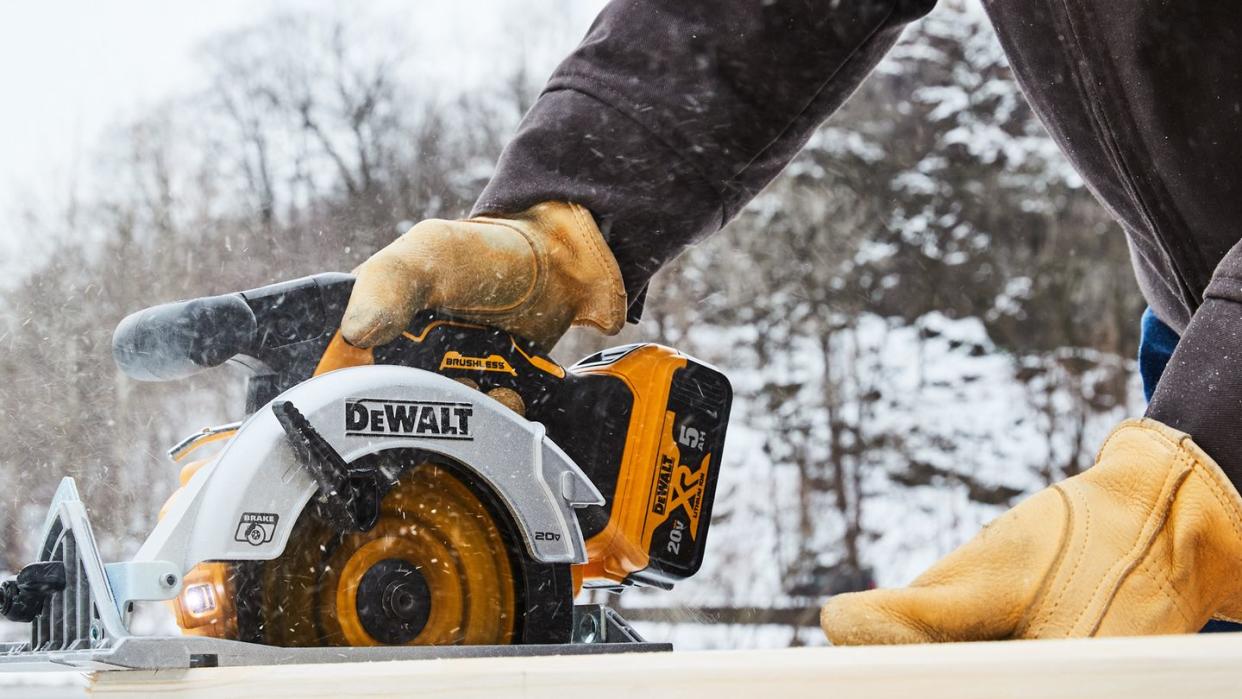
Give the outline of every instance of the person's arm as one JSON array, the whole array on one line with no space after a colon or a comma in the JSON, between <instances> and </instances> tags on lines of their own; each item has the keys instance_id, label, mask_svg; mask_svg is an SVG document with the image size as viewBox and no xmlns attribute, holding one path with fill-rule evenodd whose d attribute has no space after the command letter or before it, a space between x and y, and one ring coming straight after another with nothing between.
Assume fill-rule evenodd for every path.
<instances>
[{"instance_id":1,"label":"person's arm","mask_svg":"<svg viewBox=\"0 0 1242 699\"><path fill-rule=\"evenodd\" d=\"M622 271L633 321L641 308L642 293L652 275L687 246L725 225L792 159L818 125L843 103L898 37L905 24L930 10L935 0L863 0L852 2L826 0L724 1L613 0L600 15L579 47L558 67L500 159L495 174L475 205L475 214L513 214L543 201L572 201L593 213Z\"/></svg>"},{"instance_id":2,"label":"person's arm","mask_svg":"<svg viewBox=\"0 0 1242 699\"><path fill-rule=\"evenodd\" d=\"M341 329L349 342L363 346L381 344L400 334L417 308L437 307L505 329L551 348L571 324L590 324L609 334L619 331L627 310L635 320L650 276L689 244L726 224L794 155L813 131L852 91L897 38L904 23L929 10L935 0L770 0L718 0L712 1L616 0L603 11L580 46L563 62L505 150L469 221L424 221L362 265Z\"/></svg>"}]
</instances>

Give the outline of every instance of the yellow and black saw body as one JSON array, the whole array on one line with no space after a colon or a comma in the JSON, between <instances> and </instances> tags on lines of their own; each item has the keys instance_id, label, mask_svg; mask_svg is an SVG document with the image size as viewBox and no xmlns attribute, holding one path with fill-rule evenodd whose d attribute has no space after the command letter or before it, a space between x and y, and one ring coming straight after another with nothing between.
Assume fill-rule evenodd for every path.
<instances>
[{"instance_id":1,"label":"yellow and black saw body","mask_svg":"<svg viewBox=\"0 0 1242 699\"><path fill-rule=\"evenodd\" d=\"M113 346L117 361L129 375L168 381L232 359L251 370L246 411L256 411L296 384L333 370L373 364L412 367L452 378L491 397L527 420L543 423L548 437L568 455L603 495L604 504L576 510L588 560L578 565L535 562L499 496L474 477L466 466L421 449L392 449L317 473L321 491L298 519L283 554L270 561L210 561L192 569L174 606L184 632L281 646L484 645L569 642L575 595L583 586L619 589L635 585L667 588L696 572L702 563L731 401L730 384L719 370L655 343L632 345L601 352L565 369L524 340L499 330L431 312L421 312L398 340L372 350L353 348L336 331L354 282L349 275L326 274L255 290L152 308L120 326ZM458 426L448 407L415 414L373 409L362 401L345 409L349 429L378 429L399 420L407 430L434 430L447 439ZM228 432L214 431L186 441L172 452L183 464L183 485L205 461L188 461L199 448L228 439ZM307 464L332 458L318 452L314 433L292 409L282 421L293 438L303 429Z\"/></svg>"}]
</instances>

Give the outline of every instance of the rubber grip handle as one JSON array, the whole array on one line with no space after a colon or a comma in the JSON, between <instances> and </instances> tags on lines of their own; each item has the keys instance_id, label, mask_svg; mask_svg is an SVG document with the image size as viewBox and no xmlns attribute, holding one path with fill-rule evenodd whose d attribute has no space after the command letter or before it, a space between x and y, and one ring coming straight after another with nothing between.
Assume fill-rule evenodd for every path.
<instances>
[{"instance_id":1,"label":"rubber grip handle","mask_svg":"<svg viewBox=\"0 0 1242 699\"><path fill-rule=\"evenodd\" d=\"M118 367L129 377L143 381L166 381L186 378L208 368L219 366L238 354L250 352L256 343L257 322L254 312L240 293L235 293L159 305L128 315L116 328L113 338L113 356Z\"/></svg>"}]
</instances>

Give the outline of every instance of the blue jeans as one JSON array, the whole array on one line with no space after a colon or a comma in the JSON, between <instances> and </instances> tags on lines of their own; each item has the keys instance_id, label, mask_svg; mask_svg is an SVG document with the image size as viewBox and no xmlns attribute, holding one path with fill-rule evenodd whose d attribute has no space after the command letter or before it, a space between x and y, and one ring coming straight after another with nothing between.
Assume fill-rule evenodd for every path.
<instances>
[{"instance_id":1,"label":"blue jeans","mask_svg":"<svg viewBox=\"0 0 1242 699\"><path fill-rule=\"evenodd\" d=\"M1151 308L1146 308L1141 319L1141 335L1138 356L1138 366L1146 400L1150 401L1154 393L1156 385L1175 349L1180 338L1176 332L1157 317Z\"/></svg>"},{"instance_id":2,"label":"blue jeans","mask_svg":"<svg viewBox=\"0 0 1242 699\"><path fill-rule=\"evenodd\" d=\"M1147 308L1144 312L1141 321L1141 336L1138 354L1138 367L1142 381L1145 398L1150 401L1160 378L1179 340L1177 333L1158 318L1151 309ZM1242 624L1212 620L1203 628L1204 633L1242 631Z\"/></svg>"}]
</instances>

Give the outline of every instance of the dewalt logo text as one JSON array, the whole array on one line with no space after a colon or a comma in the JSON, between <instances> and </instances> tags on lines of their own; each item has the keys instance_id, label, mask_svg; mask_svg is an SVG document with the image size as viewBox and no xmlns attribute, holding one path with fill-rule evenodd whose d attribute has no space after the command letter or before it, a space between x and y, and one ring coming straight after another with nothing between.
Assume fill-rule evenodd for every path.
<instances>
[{"instance_id":1,"label":"dewalt logo text","mask_svg":"<svg viewBox=\"0 0 1242 699\"><path fill-rule=\"evenodd\" d=\"M473 407L470 403L422 401L405 401L374 399L356 399L345 402L345 432L347 436L374 436L434 439L472 440L471 419L473 415Z\"/></svg>"}]
</instances>

